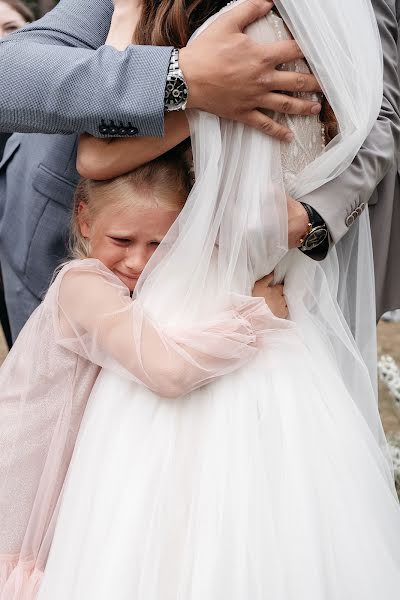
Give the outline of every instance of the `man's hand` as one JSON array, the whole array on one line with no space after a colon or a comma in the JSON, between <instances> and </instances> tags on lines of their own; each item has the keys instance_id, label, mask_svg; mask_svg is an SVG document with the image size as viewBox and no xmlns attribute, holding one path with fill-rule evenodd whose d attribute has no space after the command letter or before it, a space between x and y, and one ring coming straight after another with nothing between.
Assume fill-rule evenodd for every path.
<instances>
[{"instance_id":1,"label":"man's hand","mask_svg":"<svg viewBox=\"0 0 400 600\"><path fill-rule=\"evenodd\" d=\"M301 239L305 237L308 229L309 220L307 212L301 203L288 196L287 202L288 220L288 245L289 249L301 247Z\"/></svg>"},{"instance_id":2,"label":"man's hand","mask_svg":"<svg viewBox=\"0 0 400 600\"><path fill-rule=\"evenodd\" d=\"M266 44L260 44L253 41L243 32L248 25L264 16L271 10L273 3L266 0L248 0L220 17L188 46L180 50L180 66L185 76L189 91L188 108L197 108L231 120L240 121L281 140L289 141L293 138L290 130L274 121L258 109L265 109L289 114L314 115L320 112L322 106L318 103L291 97L276 91L299 92L321 91L314 75L280 71L276 67L304 56L295 41L290 40Z\"/></svg>"}]
</instances>

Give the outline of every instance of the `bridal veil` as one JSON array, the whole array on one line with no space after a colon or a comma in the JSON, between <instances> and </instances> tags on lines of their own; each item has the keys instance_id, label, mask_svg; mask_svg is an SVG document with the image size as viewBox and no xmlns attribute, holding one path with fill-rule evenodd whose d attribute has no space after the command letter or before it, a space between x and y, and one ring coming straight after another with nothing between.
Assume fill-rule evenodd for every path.
<instances>
[{"instance_id":1,"label":"bridal veil","mask_svg":"<svg viewBox=\"0 0 400 600\"><path fill-rule=\"evenodd\" d=\"M286 192L297 199L320 187L344 171L351 163L377 119L382 99L382 51L375 17L369 0L339 0L335 2L277 0L276 5L287 26L301 47L312 71L317 77L338 121L339 133L318 156L290 178L284 176L279 142L239 123L228 122L206 113L189 111L195 167L196 183L181 215L148 265L136 291L136 297L157 321L168 323L197 320L205 313L216 311L230 293L249 294L255 281L275 269L277 278L284 279L291 316L309 348L317 357L320 344L330 351L332 360L372 431L384 449L385 443L377 408L376 389L376 361L373 263L367 210L363 213L338 249L333 248L323 263L312 261L297 250L287 252L287 215ZM258 42L272 42L277 40L267 22L270 16L250 26L247 33ZM195 35L233 8L237 1L210 19ZM212 297L208 294L206 282L211 279L215 282ZM304 138L311 143L310 132Z\"/></svg>"}]
</instances>

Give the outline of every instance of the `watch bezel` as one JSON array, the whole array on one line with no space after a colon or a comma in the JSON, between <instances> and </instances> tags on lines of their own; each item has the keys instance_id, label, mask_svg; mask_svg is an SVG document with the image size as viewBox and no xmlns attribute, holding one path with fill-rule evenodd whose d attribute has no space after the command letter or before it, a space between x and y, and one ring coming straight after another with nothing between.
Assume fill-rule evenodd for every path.
<instances>
[{"instance_id":1,"label":"watch bezel","mask_svg":"<svg viewBox=\"0 0 400 600\"><path fill-rule=\"evenodd\" d=\"M325 241L328 236L328 231L326 225L318 225L314 226L304 239L301 249L304 253L304 251L310 251L318 247ZM316 243L311 242L309 238L315 238L315 235L324 233Z\"/></svg>"},{"instance_id":2,"label":"watch bezel","mask_svg":"<svg viewBox=\"0 0 400 600\"><path fill-rule=\"evenodd\" d=\"M166 111L171 111L184 110L186 107L188 99L188 93L186 81L182 73L176 72L177 73L172 73L167 76L164 106ZM173 82L173 89L175 89L177 85L182 85L183 89L180 94L180 98L175 101L171 96L172 90L168 91L168 84Z\"/></svg>"}]
</instances>

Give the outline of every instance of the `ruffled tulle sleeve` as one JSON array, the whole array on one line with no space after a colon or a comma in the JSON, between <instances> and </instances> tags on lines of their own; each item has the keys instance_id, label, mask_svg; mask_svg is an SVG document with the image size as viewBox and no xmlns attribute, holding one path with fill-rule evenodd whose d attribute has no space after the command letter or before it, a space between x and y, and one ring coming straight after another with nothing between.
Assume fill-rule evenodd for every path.
<instances>
[{"instance_id":1,"label":"ruffled tulle sleeve","mask_svg":"<svg viewBox=\"0 0 400 600\"><path fill-rule=\"evenodd\" d=\"M240 367L253 357L268 331L282 326L282 321L273 316L263 299L230 295L229 306L204 320L189 324L160 324L151 319L139 299L132 300L128 288L110 271L98 261L89 259L72 263L60 273L55 315L56 340L59 344L96 364L142 384L161 396L177 397Z\"/></svg>"}]
</instances>

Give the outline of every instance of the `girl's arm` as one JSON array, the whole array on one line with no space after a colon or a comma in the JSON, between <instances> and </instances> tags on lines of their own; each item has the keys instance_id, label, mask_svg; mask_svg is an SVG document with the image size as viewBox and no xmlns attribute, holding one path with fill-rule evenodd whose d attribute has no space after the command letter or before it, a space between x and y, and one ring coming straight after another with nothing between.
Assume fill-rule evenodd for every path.
<instances>
[{"instance_id":1,"label":"girl's arm","mask_svg":"<svg viewBox=\"0 0 400 600\"><path fill-rule=\"evenodd\" d=\"M188 392L240 367L253 357L266 333L272 329L281 329L290 326L289 322L275 318L262 298L237 297L234 301L235 307L220 312L207 321L179 327L161 325L149 318L139 300L131 300L128 290L117 277L95 260L87 260L75 267L73 263L61 271L57 306L55 308L56 337L59 344L98 365L144 385L161 396L177 397Z\"/></svg>"},{"instance_id":2,"label":"girl's arm","mask_svg":"<svg viewBox=\"0 0 400 600\"><path fill-rule=\"evenodd\" d=\"M118 50L123 51L131 44L136 26L139 20L141 8L140 4L140 0L114 0L114 10L108 35L105 42L105 45L109 45L114 47Z\"/></svg>"},{"instance_id":3,"label":"girl's arm","mask_svg":"<svg viewBox=\"0 0 400 600\"><path fill-rule=\"evenodd\" d=\"M91 179L109 179L130 171L163 154L177 145L190 135L188 122L183 112L166 114L164 136L159 138L152 137L114 138L103 139L95 138L86 133L82 135L79 143L77 159L77 170L81 176ZM132 38L140 13L140 5L139 0L122 1L115 1L115 7L106 44L122 51L132 42Z\"/></svg>"}]
</instances>

